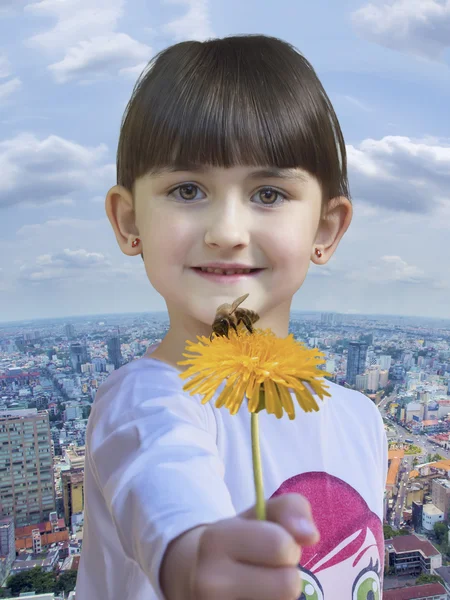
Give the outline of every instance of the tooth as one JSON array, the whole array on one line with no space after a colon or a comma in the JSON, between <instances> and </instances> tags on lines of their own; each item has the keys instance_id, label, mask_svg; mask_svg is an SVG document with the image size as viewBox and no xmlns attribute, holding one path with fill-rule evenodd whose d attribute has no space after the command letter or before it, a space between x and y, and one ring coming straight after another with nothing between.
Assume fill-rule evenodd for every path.
<instances>
[{"instance_id":1,"label":"tooth","mask_svg":"<svg viewBox=\"0 0 450 600\"><path fill-rule=\"evenodd\" d=\"M223 274L223 271L221 269L217 268L212 271L215 272L217 274Z\"/></svg>"},{"instance_id":2,"label":"tooth","mask_svg":"<svg viewBox=\"0 0 450 600\"><path fill-rule=\"evenodd\" d=\"M207 272L212 273L214 272L214 269L209 267L206 269Z\"/></svg>"},{"instance_id":3,"label":"tooth","mask_svg":"<svg viewBox=\"0 0 450 600\"><path fill-rule=\"evenodd\" d=\"M244 269L244 273L250 273L251 269Z\"/></svg>"}]
</instances>

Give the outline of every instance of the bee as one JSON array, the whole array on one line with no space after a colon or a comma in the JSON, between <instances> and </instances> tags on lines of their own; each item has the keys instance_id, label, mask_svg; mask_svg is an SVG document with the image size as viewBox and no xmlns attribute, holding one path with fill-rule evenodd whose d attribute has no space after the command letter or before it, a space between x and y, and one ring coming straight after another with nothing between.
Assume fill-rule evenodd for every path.
<instances>
[{"instance_id":1,"label":"bee","mask_svg":"<svg viewBox=\"0 0 450 600\"><path fill-rule=\"evenodd\" d=\"M226 303L219 306L217 309L214 321L212 325L212 332L210 338L212 341L213 334L220 336L224 336L228 337L230 327L237 331L237 326L242 322L250 333L253 333L253 324L259 320L259 315L254 311L239 307L249 295L248 293L238 298L231 304Z\"/></svg>"}]
</instances>

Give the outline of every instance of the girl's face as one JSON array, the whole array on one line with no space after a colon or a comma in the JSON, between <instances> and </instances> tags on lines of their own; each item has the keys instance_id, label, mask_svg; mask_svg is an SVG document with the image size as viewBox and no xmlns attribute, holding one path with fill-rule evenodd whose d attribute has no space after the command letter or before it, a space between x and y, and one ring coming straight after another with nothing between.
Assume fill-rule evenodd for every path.
<instances>
[{"instance_id":1,"label":"girl's face","mask_svg":"<svg viewBox=\"0 0 450 600\"><path fill-rule=\"evenodd\" d=\"M322 236L325 242L326 231L321 233L321 188L316 179L300 169L280 169L241 166L229 168L210 167L193 171L164 171L155 175L147 175L136 181L135 189L136 222L149 280L166 301L172 324L175 319L187 329L192 321L211 326L218 305L231 302L243 294L250 294L243 306L259 313L261 327L270 327L279 334L287 325L292 297L303 283L311 259L321 262L314 255L315 246Z\"/></svg>"}]
</instances>

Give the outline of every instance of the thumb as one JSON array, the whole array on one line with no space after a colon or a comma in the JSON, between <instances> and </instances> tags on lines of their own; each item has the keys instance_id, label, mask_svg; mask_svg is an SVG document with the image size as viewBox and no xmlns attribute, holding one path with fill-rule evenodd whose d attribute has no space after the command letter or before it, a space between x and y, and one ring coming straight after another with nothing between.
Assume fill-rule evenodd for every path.
<instances>
[{"instance_id":1,"label":"thumb","mask_svg":"<svg viewBox=\"0 0 450 600\"><path fill-rule=\"evenodd\" d=\"M304 496L296 493L285 494L269 499L266 503L266 508L267 520L278 524L291 534L298 544L305 546L309 546L317 543L320 539L320 535L313 521L312 513L310 504ZM246 511L241 513L240 517L246 519L256 519L256 509L254 505L253 507Z\"/></svg>"}]
</instances>

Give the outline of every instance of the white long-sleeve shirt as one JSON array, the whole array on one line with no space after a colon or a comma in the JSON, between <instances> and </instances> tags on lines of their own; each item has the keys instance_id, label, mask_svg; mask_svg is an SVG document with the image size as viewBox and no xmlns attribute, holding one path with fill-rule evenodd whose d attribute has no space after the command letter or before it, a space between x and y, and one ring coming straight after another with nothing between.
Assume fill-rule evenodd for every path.
<instances>
[{"instance_id":1,"label":"white long-sleeve shirt","mask_svg":"<svg viewBox=\"0 0 450 600\"><path fill-rule=\"evenodd\" d=\"M144 357L113 372L97 393L89 420L86 437L84 538L76 589L77 600L152 600L163 597L159 585L160 564L168 544L182 533L198 525L232 517L255 503L251 450L250 416L244 404L237 415L231 416L226 409L215 409L214 400L202 406L200 396L190 396L182 390L183 383L177 370L156 359ZM383 556L383 500L387 469L387 442L381 417L373 402L360 393L329 383L332 397L320 402L320 412L306 414L297 405L295 421L260 412L260 440L266 498L285 492L297 491L309 499L321 537L319 544L303 550L300 568L303 573L305 599L334 600L369 596L354 596L355 590L372 590L374 600L381 599Z\"/></svg>"}]
</instances>

